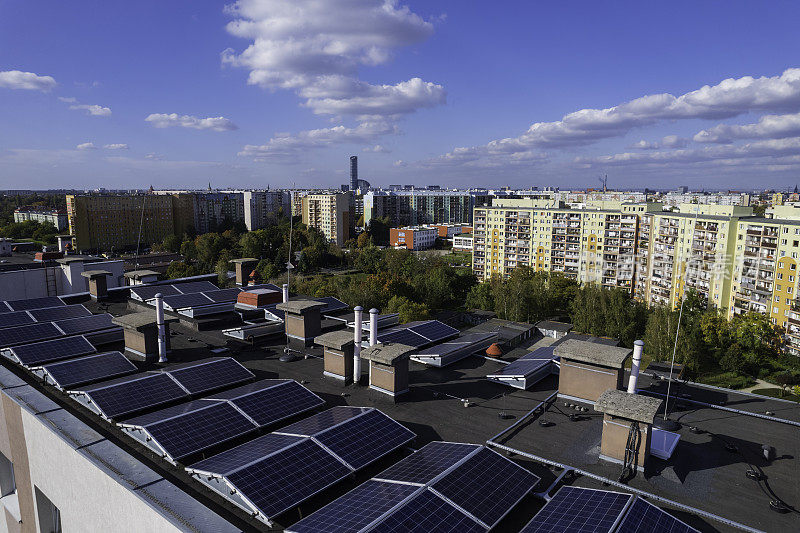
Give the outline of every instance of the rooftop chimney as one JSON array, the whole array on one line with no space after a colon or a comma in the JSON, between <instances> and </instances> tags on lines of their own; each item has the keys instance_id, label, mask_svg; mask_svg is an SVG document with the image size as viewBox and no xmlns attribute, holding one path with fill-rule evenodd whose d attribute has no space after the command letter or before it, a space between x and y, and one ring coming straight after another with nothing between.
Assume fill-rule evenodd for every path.
<instances>
[{"instance_id":1,"label":"rooftop chimney","mask_svg":"<svg viewBox=\"0 0 800 533\"><path fill-rule=\"evenodd\" d=\"M634 347L632 359L632 365L627 392L631 394L635 394L637 389L637 384L644 344L642 340L636 340L634 343Z\"/></svg>"},{"instance_id":2,"label":"rooftop chimney","mask_svg":"<svg viewBox=\"0 0 800 533\"><path fill-rule=\"evenodd\" d=\"M363 308L357 305L354 309L354 342L353 363L354 382L359 383L361 376L361 359L360 354L361 350L362 328L362 318Z\"/></svg>"},{"instance_id":3,"label":"rooftop chimney","mask_svg":"<svg viewBox=\"0 0 800 533\"><path fill-rule=\"evenodd\" d=\"M158 334L158 347L159 363L166 363L167 359L166 335L164 319L163 297L161 293L157 293L155 296L156 319Z\"/></svg>"},{"instance_id":4,"label":"rooftop chimney","mask_svg":"<svg viewBox=\"0 0 800 533\"><path fill-rule=\"evenodd\" d=\"M369 327L370 331L369 338L369 342L370 346L375 346L377 343L378 321L378 311L375 307L369 310L370 316L370 325Z\"/></svg>"}]
</instances>

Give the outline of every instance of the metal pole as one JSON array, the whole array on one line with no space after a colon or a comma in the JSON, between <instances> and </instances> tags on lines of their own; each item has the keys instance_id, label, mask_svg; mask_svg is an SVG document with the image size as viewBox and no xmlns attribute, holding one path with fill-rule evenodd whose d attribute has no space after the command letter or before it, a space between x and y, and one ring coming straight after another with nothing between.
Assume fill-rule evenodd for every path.
<instances>
[{"instance_id":1,"label":"metal pole","mask_svg":"<svg viewBox=\"0 0 800 533\"><path fill-rule=\"evenodd\" d=\"M355 320L354 318L354 344L353 361L354 383L359 383L361 378L361 358L360 358L362 335L363 334L362 327L362 318L363 308L357 305L354 309Z\"/></svg>"},{"instance_id":2,"label":"metal pole","mask_svg":"<svg viewBox=\"0 0 800 533\"><path fill-rule=\"evenodd\" d=\"M155 296L156 312L156 319L158 334L158 345L159 363L167 363L166 348L166 338L163 303L163 298L161 293L157 293Z\"/></svg>"}]
</instances>

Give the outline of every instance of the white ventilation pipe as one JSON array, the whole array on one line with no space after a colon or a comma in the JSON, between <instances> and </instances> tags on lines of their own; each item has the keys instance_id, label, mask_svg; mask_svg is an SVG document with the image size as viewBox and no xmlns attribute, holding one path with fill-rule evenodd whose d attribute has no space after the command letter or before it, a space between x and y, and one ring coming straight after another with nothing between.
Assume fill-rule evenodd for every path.
<instances>
[{"instance_id":1,"label":"white ventilation pipe","mask_svg":"<svg viewBox=\"0 0 800 533\"><path fill-rule=\"evenodd\" d=\"M157 293L155 296L156 318L158 337L158 347L159 363L167 363L167 357L165 324L163 302L163 298L161 293Z\"/></svg>"},{"instance_id":2,"label":"white ventilation pipe","mask_svg":"<svg viewBox=\"0 0 800 533\"><path fill-rule=\"evenodd\" d=\"M354 350L353 355L354 383L359 383L361 376L361 360L360 356L361 348L361 340L363 335L362 326L363 307L357 305L354 309L355 320L354 318Z\"/></svg>"},{"instance_id":3,"label":"white ventilation pipe","mask_svg":"<svg viewBox=\"0 0 800 533\"><path fill-rule=\"evenodd\" d=\"M640 370L640 366L642 358L644 343L642 340L636 340L634 343L631 372L630 375L627 392L630 394L635 394L637 389L637 383Z\"/></svg>"},{"instance_id":4,"label":"white ventilation pipe","mask_svg":"<svg viewBox=\"0 0 800 533\"><path fill-rule=\"evenodd\" d=\"M377 344L378 320L378 310L374 308L369 310L370 316L370 323L369 328L370 332L369 337L369 343L371 347Z\"/></svg>"},{"instance_id":5,"label":"white ventilation pipe","mask_svg":"<svg viewBox=\"0 0 800 533\"><path fill-rule=\"evenodd\" d=\"M283 284L282 289L282 302L286 304L289 300L289 288L288 284Z\"/></svg>"}]
</instances>

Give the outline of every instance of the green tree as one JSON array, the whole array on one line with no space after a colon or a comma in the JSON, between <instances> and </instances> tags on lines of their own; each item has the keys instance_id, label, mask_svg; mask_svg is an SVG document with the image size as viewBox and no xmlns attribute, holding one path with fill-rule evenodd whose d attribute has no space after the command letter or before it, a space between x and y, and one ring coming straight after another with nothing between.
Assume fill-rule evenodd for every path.
<instances>
[{"instance_id":1,"label":"green tree","mask_svg":"<svg viewBox=\"0 0 800 533\"><path fill-rule=\"evenodd\" d=\"M494 311L495 304L492 292L492 288L490 283L478 283L472 287L467 295L465 302L465 306L467 310L478 309L490 311Z\"/></svg>"},{"instance_id":2,"label":"green tree","mask_svg":"<svg viewBox=\"0 0 800 533\"><path fill-rule=\"evenodd\" d=\"M170 279L174 279L195 276L199 274L196 268L190 264L183 261L172 261L168 267L166 273L166 277Z\"/></svg>"},{"instance_id":3,"label":"green tree","mask_svg":"<svg viewBox=\"0 0 800 533\"><path fill-rule=\"evenodd\" d=\"M198 254L197 247L194 240L186 240L181 244L180 251L181 255L183 256L185 260L190 261L197 260Z\"/></svg>"},{"instance_id":4,"label":"green tree","mask_svg":"<svg viewBox=\"0 0 800 533\"><path fill-rule=\"evenodd\" d=\"M423 303L418 303L401 296L394 296L389 301L386 307L386 313L399 313L399 322L404 323L419 320L424 320L430 317L429 308Z\"/></svg>"},{"instance_id":5,"label":"green tree","mask_svg":"<svg viewBox=\"0 0 800 533\"><path fill-rule=\"evenodd\" d=\"M179 251L182 243L180 238L176 235L170 234L163 239L161 245L164 250L176 253Z\"/></svg>"}]
</instances>

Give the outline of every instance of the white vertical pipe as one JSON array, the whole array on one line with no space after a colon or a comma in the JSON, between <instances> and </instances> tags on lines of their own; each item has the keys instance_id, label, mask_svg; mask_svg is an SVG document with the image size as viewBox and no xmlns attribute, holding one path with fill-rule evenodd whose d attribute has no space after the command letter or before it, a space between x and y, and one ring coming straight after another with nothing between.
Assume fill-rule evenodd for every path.
<instances>
[{"instance_id":1,"label":"white vertical pipe","mask_svg":"<svg viewBox=\"0 0 800 533\"><path fill-rule=\"evenodd\" d=\"M370 326L369 343L371 347L377 344L378 320L378 310L374 308L369 310L370 316Z\"/></svg>"},{"instance_id":2,"label":"white vertical pipe","mask_svg":"<svg viewBox=\"0 0 800 533\"><path fill-rule=\"evenodd\" d=\"M627 392L630 394L635 394L637 389L637 383L640 370L640 366L642 358L644 343L642 340L636 340L634 343L631 372L629 380Z\"/></svg>"},{"instance_id":3,"label":"white vertical pipe","mask_svg":"<svg viewBox=\"0 0 800 533\"><path fill-rule=\"evenodd\" d=\"M164 314L163 301L162 293L158 293L155 295L156 319L158 334L158 347L159 363L167 363L166 348L166 338Z\"/></svg>"},{"instance_id":4,"label":"white vertical pipe","mask_svg":"<svg viewBox=\"0 0 800 533\"><path fill-rule=\"evenodd\" d=\"M286 304L289 300L289 288L288 284L283 284L282 289L282 302Z\"/></svg>"},{"instance_id":5,"label":"white vertical pipe","mask_svg":"<svg viewBox=\"0 0 800 533\"><path fill-rule=\"evenodd\" d=\"M363 308L360 305L354 308L355 321L354 319L354 349L353 356L354 366L353 364L354 372L354 383L359 383L361 376L361 360L360 356L361 348L361 342L363 334L362 327Z\"/></svg>"}]
</instances>

